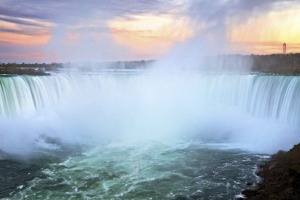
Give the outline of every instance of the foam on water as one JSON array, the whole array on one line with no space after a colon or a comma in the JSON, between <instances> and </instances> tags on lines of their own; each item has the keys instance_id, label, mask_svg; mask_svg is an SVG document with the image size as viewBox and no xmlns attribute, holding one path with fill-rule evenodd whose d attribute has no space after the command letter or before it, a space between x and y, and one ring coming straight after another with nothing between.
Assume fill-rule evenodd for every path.
<instances>
[{"instance_id":1,"label":"foam on water","mask_svg":"<svg viewBox=\"0 0 300 200\"><path fill-rule=\"evenodd\" d=\"M51 165L44 169L43 171L47 178L37 178L30 182L26 188L12 196L11 199L30 199L34 198L47 199L71 199L69 198L100 199L175 199L181 197L193 199L205 198L216 199L230 199L239 194L241 190L245 188L247 183L252 183L247 187L252 188L256 185L258 180L254 173L256 169L257 164L265 160L258 155L251 154L234 149L221 149L206 144L204 147L201 143L179 141L164 143L149 143L138 147L113 145L107 146L100 145L90 150L79 156L72 157L61 163Z\"/></svg>"},{"instance_id":2,"label":"foam on water","mask_svg":"<svg viewBox=\"0 0 300 200\"><path fill-rule=\"evenodd\" d=\"M298 98L300 94L300 77L221 74L193 74L189 73L177 74L160 74L147 72L127 75L113 74L95 74L91 75L73 74L62 74L41 77L21 76L0 78L1 88L0 92L1 104L0 111L2 115L0 122L0 127L3 138L0 143L0 149L7 152L18 153L29 153L40 147L47 147L41 135L57 138L64 142L80 142L82 138L101 139L103 143L120 142L124 144L136 144L146 141L165 141L178 138L182 139L234 143L249 150L267 153L272 153L280 149L288 149L299 140L300 102Z\"/></svg>"},{"instance_id":3,"label":"foam on water","mask_svg":"<svg viewBox=\"0 0 300 200\"><path fill-rule=\"evenodd\" d=\"M0 77L0 114L0 148L6 157L12 154L27 156L39 155L42 159L49 159L62 154L71 155L68 159L59 159L53 163L40 165L43 176L29 177L34 179L25 185L23 180L8 197L12 199L63 199L76 198L93 199L97 198L110 199L139 199L143 198L164 199L191 198L230 199L237 195L251 183L250 188L255 186L260 179L255 175L258 164L269 158L265 155L255 153L273 153L280 149L287 149L300 140L299 134L300 104L299 100L300 77L223 74L206 74L185 72L181 73L153 73L148 71L134 73L66 74L38 77L25 76L9 77ZM82 153L70 154L78 151Z\"/></svg>"}]
</instances>

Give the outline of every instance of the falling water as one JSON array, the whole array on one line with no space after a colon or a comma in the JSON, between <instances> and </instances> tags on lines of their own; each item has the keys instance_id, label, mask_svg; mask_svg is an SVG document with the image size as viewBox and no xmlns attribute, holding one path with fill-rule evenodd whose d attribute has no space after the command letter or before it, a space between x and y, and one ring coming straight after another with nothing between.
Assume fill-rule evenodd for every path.
<instances>
[{"instance_id":1,"label":"falling water","mask_svg":"<svg viewBox=\"0 0 300 200\"><path fill-rule=\"evenodd\" d=\"M50 76L26 76L0 77L0 83L1 87L0 94L0 114L3 116L14 116L21 113L33 112L37 112L43 109L49 109L71 97L89 102L88 97L93 96L99 103L113 93L121 98L120 101L127 99L130 102L123 102L128 105L136 103L145 104L144 100L151 96L155 102L159 107L159 104L166 104L167 98L171 98L172 95L188 95L186 96L180 96L184 99L173 99L169 104L185 103L188 108L190 103L195 103L192 107L196 108L203 105L212 106L235 106L255 117L274 119L294 125L299 125L300 115L300 77L296 76L247 75L201 74L194 75L191 77L160 77L156 78L150 75L138 75L127 77L120 75L60 75ZM150 93L155 91L155 95ZM124 90L128 91L125 95ZM175 106L173 109L178 110Z\"/></svg>"},{"instance_id":2,"label":"falling water","mask_svg":"<svg viewBox=\"0 0 300 200\"><path fill-rule=\"evenodd\" d=\"M267 158L260 153L272 153L282 149L287 149L300 140L298 132L300 119L300 77L289 76L185 73L179 74L160 74L148 72L122 73L117 72L90 74L57 74L50 76L22 76L0 77L0 132L1 138L0 149L10 154L27 156L42 152L62 152L63 146L78 144L85 149L82 154L73 156L53 164L49 164L42 172L47 177L36 177L25 187L22 182L11 194L11 199L44 198L108 198L131 199L140 198L175 199L182 196L196 199L202 197L214 199L226 199L231 198L245 188L246 182L253 182L252 187L259 181L254 174L258 164Z\"/></svg>"}]
</instances>

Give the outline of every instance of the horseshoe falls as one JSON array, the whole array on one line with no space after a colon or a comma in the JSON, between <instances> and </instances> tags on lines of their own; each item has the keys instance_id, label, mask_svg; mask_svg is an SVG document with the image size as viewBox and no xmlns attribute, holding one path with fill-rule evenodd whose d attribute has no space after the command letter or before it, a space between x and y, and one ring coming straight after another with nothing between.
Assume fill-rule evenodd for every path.
<instances>
[{"instance_id":1,"label":"horseshoe falls","mask_svg":"<svg viewBox=\"0 0 300 200\"><path fill-rule=\"evenodd\" d=\"M10 188L0 189L0 197L11 199L200 199L232 199L238 196L243 189L255 187L259 180L255 173L259 164L268 159L268 155L281 149L287 150L300 141L299 129L300 121L300 76L283 76L252 74L177 73L163 74L130 71L124 72L115 71L96 74L62 73L49 76L22 76L0 77L0 163L12 157L17 159L10 165L20 164L28 174L17 174L23 178L11 178Z\"/></svg>"}]
</instances>

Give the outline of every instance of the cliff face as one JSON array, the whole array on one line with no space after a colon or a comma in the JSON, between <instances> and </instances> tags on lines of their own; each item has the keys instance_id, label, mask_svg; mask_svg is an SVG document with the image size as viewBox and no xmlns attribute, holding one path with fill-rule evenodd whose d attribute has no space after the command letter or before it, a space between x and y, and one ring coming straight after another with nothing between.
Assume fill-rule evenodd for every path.
<instances>
[{"instance_id":1,"label":"cliff face","mask_svg":"<svg viewBox=\"0 0 300 200\"><path fill-rule=\"evenodd\" d=\"M261 171L257 174L263 178L263 182L262 182L257 190L246 190L242 192L246 197L247 199L252 200L299 200L300 198L300 144L293 147L290 151L286 152L279 152L272 157L273 158L261 167Z\"/></svg>"}]
</instances>

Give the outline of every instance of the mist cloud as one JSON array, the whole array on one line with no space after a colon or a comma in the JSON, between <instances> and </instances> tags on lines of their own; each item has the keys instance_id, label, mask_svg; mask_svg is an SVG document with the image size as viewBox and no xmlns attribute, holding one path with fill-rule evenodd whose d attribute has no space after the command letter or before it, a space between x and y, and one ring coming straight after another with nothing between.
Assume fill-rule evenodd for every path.
<instances>
[{"instance_id":1,"label":"mist cloud","mask_svg":"<svg viewBox=\"0 0 300 200\"><path fill-rule=\"evenodd\" d=\"M219 53L228 52L228 42L227 34L230 27L236 25L241 24L249 19L258 17L267 13L273 10L281 10L286 9L294 5L300 5L299 1L287 0L277 0L273 1L265 0L253 0L249 1L243 0L176 0L172 1L154 0L149 1L143 0L125 0L121 1L111 0L98 1L94 0L79 1L81 0L67 1L54 0L50 1L28 0L2 0L0 7L0 23L3 22L14 24L18 28L6 27L1 27L0 33L9 33L29 35L35 35L48 34L51 38L45 47L43 53L53 55L59 48L57 55L68 54L67 58L61 55L61 61L66 61L72 59L71 52L66 52L72 50L87 49L91 44L100 46L91 48L91 52L86 52L86 54L90 54L95 51L102 51L101 56L92 57L96 60L101 60L106 57L111 57L111 59L127 59L138 58L139 52L135 52L128 46L116 43L112 36L112 32L107 25L107 21L118 18L130 21L134 20L133 16L144 15L171 15L180 20L183 17L190 19L190 25L196 33L196 38L192 41L188 41L186 46L206 47L206 52L215 53ZM77 35L78 40L75 44L69 45L65 42L70 39L70 35ZM112 52L105 49L110 48L119 55L115 56L102 52ZM91 57L86 55L83 59L88 59ZM174 32L178 31L174 26ZM0 49L4 48L0 43Z\"/></svg>"},{"instance_id":2,"label":"mist cloud","mask_svg":"<svg viewBox=\"0 0 300 200\"><path fill-rule=\"evenodd\" d=\"M270 12L271 11L275 11L284 10L290 8L295 5L300 5L300 1L290 0L276 0L272 1L268 0L253 0L249 1L243 0L217 0L213 1L201 0L194 0L189 1L189 6L185 13L188 16L199 24L205 24L205 29L201 29L200 37L208 37L208 39L213 37L215 40L215 44L219 49L221 45L226 45L227 39L227 34L228 30L234 26L240 25L250 19L257 18ZM210 45L214 45L211 42Z\"/></svg>"}]
</instances>

